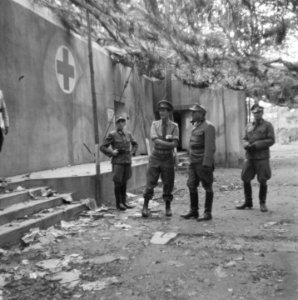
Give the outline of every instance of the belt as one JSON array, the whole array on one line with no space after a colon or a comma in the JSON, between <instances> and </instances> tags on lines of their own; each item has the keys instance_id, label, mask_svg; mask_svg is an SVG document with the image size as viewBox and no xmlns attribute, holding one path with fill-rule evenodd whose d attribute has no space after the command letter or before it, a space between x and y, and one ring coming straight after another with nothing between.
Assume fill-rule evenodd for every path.
<instances>
[{"instance_id":1,"label":"belt","mask_svg":"<svg viewBox=\"0 0 298 300\"><path fill-rule=\"evenodd\" d=\"M203 146L198 146L200 145L195 146L197 145L193 145L189 148L191 148L191 150L200 150L206 148Z\"/></svg>"},{"instance_id":2,"label":"belt","mask_svg":"<svg viewBox=\"0 0 298 300\"><path fill-rule=\"evenodd\" d=\"M153 153L164 155L168 155L173 153L173 151L171 150L161 150L155 149L154 148Z\"/></svg>"}]
</instances>

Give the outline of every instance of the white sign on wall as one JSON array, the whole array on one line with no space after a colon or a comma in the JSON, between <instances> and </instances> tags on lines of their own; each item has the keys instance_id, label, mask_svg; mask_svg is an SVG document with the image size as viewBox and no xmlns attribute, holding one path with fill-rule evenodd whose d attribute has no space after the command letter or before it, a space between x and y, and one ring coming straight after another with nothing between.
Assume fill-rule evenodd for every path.
<instances>
[{"instance_id":1,"label":"white sign on wall","mask_svg":"<svg viewBox=\"0 0 298 300\"><path fill-rule=\"evenodd\" d=\"M114 116L114 110L109 108L107 110L108 120L109 122L113 120Z\"/></svg>"},{"instance_id":2,"label":"white sign on wall","mask_svg":"<svg viewBox=\"0 0 298 300\"><path fill-rule=\"evenodd\" d=\"M75 61L70 49L63 45L58 48L56 53L55 60L55 67L56 75L58 82L59 85L63 92L68 94L72 93L75 87L76 81L76 70Z\"/></svg>"}]
</instances>

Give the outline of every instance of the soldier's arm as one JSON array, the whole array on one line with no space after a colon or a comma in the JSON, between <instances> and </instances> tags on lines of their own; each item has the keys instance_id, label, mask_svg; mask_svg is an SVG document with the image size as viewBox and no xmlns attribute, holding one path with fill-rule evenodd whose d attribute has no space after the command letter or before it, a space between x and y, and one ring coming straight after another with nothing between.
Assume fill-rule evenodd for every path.
<instances>
[{"instance_id":1,"label":"soldier's arm","mask_svg":"<svg viewBox=\"0 0 298 300\"><path fill-rule=\"evenodd\" d=\"M212 167L214 160L214 154L216 149L215 140L215 127L213 126L208 126L205 131L205 140L204 138L205 146L204 153L203 166Z\"/></svg>"},{"instance_id":2,"label":"soldier's arm","mask_svg":"<svg viewBox=\"0 0 298 300\"><path fill-rule=\"evenodd\" d=\"M246 127L245 131L242 141L242 145L244 149L247 149L250 145L250 144L247 133L247 129Z\"/></svg>"},{"instance_id":3,"label":"soldier's arm","mask_svg":"<svg viewBox=\"0 0 298 300\"><path fill-rule=\"evenodd\" d=\"M131 143L132 147L131 152L132 155L135 155L138 148L138 144L136 140L134 138L132 134L131 135Z\"/></svg>"},{"instance_id":4,"label":"soldier's arm","mask_svg":"<svg viewBox=\"0 0 298 300\"><path fill-rule=\"evenodd\" d=\"M113 151L110 147L112 144L114 140L113 136L110 132L107 137L105 139L103 143L100 147L100 151L106 155L106 156L111 157L114 155Z\"/></svg>"},{"instance_id":5,"label":"soldier's arm","mask_svg":"<svg viewBox=\"0 0 298 300\"><path fill-rule=\"evenodd\" d=\"M252 145L255 145L256 149L259 150L265 149L270 147L271 146L275 143L275 136L274 129L271 123L268 123L267 132L267 137L264 139L255 141Z\"/></svg>"}]
</instances>

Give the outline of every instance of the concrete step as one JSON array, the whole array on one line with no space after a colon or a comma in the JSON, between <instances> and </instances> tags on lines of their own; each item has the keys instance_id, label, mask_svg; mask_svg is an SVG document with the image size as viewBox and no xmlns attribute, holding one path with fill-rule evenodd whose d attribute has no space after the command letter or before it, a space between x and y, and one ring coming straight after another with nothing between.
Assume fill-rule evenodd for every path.
<instances>
[{"instance_id":1,"label":"concrete step","mask_svg":"<svg viewBox=\"0 0 298 300\"><path fill-rule=\"evenodd\" d=\"M73 204L66 204L58 206L53 209L51 209L47 212L40 213L34 214L27 220L17 221L17 220L0 226L0 247L8 247L21 241L21 237L32 228L37 227L41 229L45 229L63 220L69 220L74 218L78 216L82 211L86 210L85 205L80 203Z\"/></svg>"},{"instance_id":2,"label":"concrete step","mask_svg":"<svg viewBox=\"0 0 298 300\"><path fill-rule=\"evenodd\" d=\"M26 216L29 216L42 210L50 208L64 204L63 203L63 196L65 195L58 195L58 196L47 198L41 198L39 199L26 201L12 205L6 208L2 211L0 211L0 225L11 222L11 221L22 218Z\"/></svg>"},{"instance_id":3,"label":"concrete step","mask_svg":"<svg viewBox=\"0 0 298 300\"><path fill-rule=\"evenodd\" d=\"M14 205L18 203L21 203L31 198L31 195L37 197L41 196L42 191L48 187L39 187L37 188L32 188L27 190L11 192L5 193L1 193L0 196L0 210L2 210L12 205Z\"/></svg>"}]
</instances>

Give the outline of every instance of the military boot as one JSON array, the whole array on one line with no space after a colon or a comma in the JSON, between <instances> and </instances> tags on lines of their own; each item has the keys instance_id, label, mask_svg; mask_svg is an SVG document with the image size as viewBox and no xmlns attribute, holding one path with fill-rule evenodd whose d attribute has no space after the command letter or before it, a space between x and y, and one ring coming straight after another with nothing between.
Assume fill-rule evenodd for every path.
<instances>
[{"instance_id":1,"label":"military boot","mask_svg":"<svg viewBox=\"0 0 298 300\"><path fill-rule=\"evenodd\" d=\"M115 186L114 189L115 196L116 202L116 208L122 211L127 209L125 207L122 203L122 191L121 186Z\"/></svg>"},{"instance_id":2,"label":"military boot","mask_svg":"<svg viewBox=\"0 0 298 300\"><path fill-rule=\"evenodd\" d=\"M259 193L260 209L261 212L267 212L268 210L267 206L266 205L267 188L267 185L265 184L261 184L260 187Z\"/></svg>"},{"instance_id":3,"label":"military boot","mask_svg":"<svg viewBox=\"0 0 298 300\"><path fill-rule=\"evenodd\" d=\"M199 215L198 210L198 194L197 192L195 193L190 193L190 210L187 214L183 215L180 216L184 218L185 219L195 218L194 219L198 218Z\"/></svg>"},{"instance_id":4,"label":"military boot","mask_svg":"<svg viewBox=\"0 0 298 300\"><path fill-rule=\"evenodd\" d=\"M236 205L236 209L243 210L246 208L251 209L253 207L252 196L252 188L250 182L248 183L244 183L244 191L245 201L244 203L237 206Z\"/></svg>"},{"instance_id":5,"label":"military boot","mask_svg":"<svg viewBox=\"0 0 298 300\"><path fill-rule=\"evenodd\" d=\"M121 197L123 206L127 209L131 209L135 207L133 206L132 206L126 203L127 196L126 195L126 191L127 187L126 186L126 182L123 186L122 184L121 191Z\"/></svg>"},{"instance_id":6,"label":"military boot","mask_svg":"<svg viewBox=\"0 0 298 300\"><path fill-rule=\"evenodd\" d=\"M165 201L165 214L167 217L171 217L172 216L171 205L171 201Z\"/></svg>"},{"instance_id":7,"label":"military boot","mask_svg":"<svg viewBox=\"0 0 298 300\"><path fill-rule=\"evenodd\" d=\"M148 198L144 198L144 202L142 212L142 217L148 217L149 215L149 210L148 206L149 204L149 200Z\"/></svg>"},{"instance_id":8,"label":"military boot","mask_svg":"<svg viewBox=\"0 0 298 300\"><path fill-rule=\"evenodd\" d=\"M200 222L203 221L207 221L212 219L212 212L213 196L213 192L206 192L205 201L205 208L203 217L197 219L199 220L196 221Z\"/></svg>"}]
</instances>

